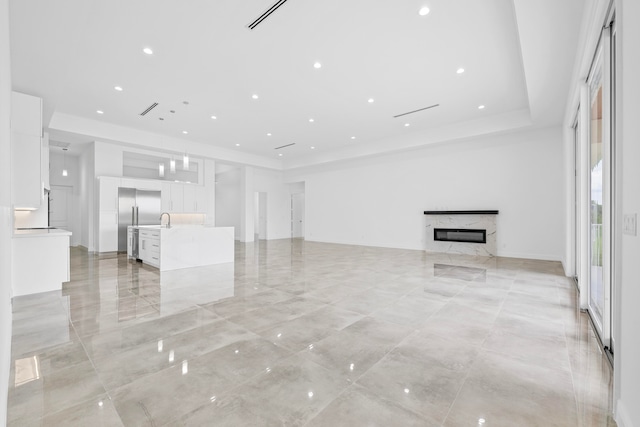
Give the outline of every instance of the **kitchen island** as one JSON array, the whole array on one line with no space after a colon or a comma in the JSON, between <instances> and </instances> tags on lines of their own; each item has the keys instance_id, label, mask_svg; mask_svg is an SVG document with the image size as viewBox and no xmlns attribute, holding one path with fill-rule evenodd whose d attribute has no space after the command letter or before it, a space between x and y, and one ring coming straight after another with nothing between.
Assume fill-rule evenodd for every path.
<instances>
[{"instance_id":1,"label":"kitchen island","mask_svg":"<svg viewBox=\"0 0 640 427\"><path fill-rule=\"evenodd\" d=\"M129 243L128 256L134 258L134 244L133 233L138 230L138 259L145 263L164 271L234 262L234 227L218 227L202 225L175 225L169 228L157 225L155 226L128 226Z\"/></svg>"},{"instance_id":2,"label":"kitchen island","mask_svg":"<svg viewBox=\"0 0 640 427\"><path fill-rule=\"evenodd\" d=\"M19 296L62 289L62 283L70 281L70 262L69 241L72 233L66 230L51 228L31 229L14 230L12 242L13 254L12 262L13 272L13 296Z\"/></svg>"}]
</instances>

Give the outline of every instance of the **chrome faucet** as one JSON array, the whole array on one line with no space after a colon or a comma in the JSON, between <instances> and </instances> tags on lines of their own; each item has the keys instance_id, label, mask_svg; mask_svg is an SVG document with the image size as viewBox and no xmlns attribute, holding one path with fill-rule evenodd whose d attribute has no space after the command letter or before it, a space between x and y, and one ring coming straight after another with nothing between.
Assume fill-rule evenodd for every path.
<instances>
[{"instance_id":1,"label":"chrome faucet","mask_svg":"<svg viewBox=\"0 0 640 427\"><path fill-rule=\"evenodd\" d=\"M165 228L171 228L171 223L170 214L167 212L163 212L160 216L160 221L162 221L163 216L166 214L168 218L167 227Z\"/></svg>"}]
</instances>

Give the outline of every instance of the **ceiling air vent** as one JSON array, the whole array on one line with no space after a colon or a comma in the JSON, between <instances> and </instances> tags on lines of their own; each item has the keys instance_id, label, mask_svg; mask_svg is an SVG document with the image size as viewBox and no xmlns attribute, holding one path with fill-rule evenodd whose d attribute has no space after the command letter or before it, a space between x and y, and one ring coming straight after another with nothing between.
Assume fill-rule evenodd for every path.
<instances>
[{"instance_id":1,"label":"ceiling air vent","mask_svg":"<svg viewBox=\"0 0 640 427\"><path fill-rule=\"evenodd\" d=\"M142 112L140 114L141 116L145 116L147 114L152 110L159 105L157 102L155 102L152 104Z\"/></svg>"},{"instance_id":2,"label":"ceiling air vent","mask_svg":"<svg viewBox=\"0 0 640 427\"><path fill-rule=\"evenodd\" d=\"M257 18L249 24L247 26L250 30L254 30L255 28L285 3L288 0L278 0L276 2Z\"/></svg>"},{"instance_id":3,"label":"ceiling air vent","mask_svg":"<svg viewBox=\"0 0 640 427\"><path fill-rule=\"evenodd\" d=\"M281 149L284 148L295 145L295 143L292 143L278 147L275 148L275 150Z\"/></svg>"},{"instance_id":4,"label":"ceiling air vent","mask_svg":"<svg viewBox=\"0 0 640 427\"><path fill-rule=\"evenodd\" d=\"M435 104L433 105L415 110L407 112L393 116L395 118L396 118L404 116L411 114L429 109L431 109L439 106L439 104Z\"/></svg>"}]
</instances>

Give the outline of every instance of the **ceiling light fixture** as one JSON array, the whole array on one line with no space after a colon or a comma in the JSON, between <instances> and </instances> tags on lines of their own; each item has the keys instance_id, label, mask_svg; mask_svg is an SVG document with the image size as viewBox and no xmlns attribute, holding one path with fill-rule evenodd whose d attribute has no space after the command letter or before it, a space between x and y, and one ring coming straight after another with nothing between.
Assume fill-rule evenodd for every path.
<instances>
[{"instance_id":1,"label":"ceiling light fixture","mask_svg":"<svg viewBox=\"0 0 640 427\"><path fill-rule=\"evenodd\" d=\"M237 143L234 145L238 147L241 145L238 143Z\"/></svg>"},{"instance_id":2,"label":"ceiling light fixture","mask_svg":"<svg viewBox=\"0 0 640 427\"><path fill-rule=\"evenodd\" d=\"M373 98L369 98L368 101L368 103L373 103L374 101L374 99Z\"/></svg>"},{"instance_id":3,"label":"ceiling light fixture","mask_svg":"<svg viewBox=\"0 0 640 427\"><path fill-rule=\"evenodd\" d=\"M97 110L96 112L97 114L101 114L101 115L105 113L101 110Z\"/></svg>"},{"instance_id":4,"label":"ceiling light fixture","mask_svg":"<svg viewBox=\"0 0 640 427\"><path fill-rule=\"evenodd\" d=\"M458 68L456 72L457 74L461 74L465 72L465 69L463 68Z\"/></svg>"},{"instance_id":5,"label":"ceiling light fixture","mask_svg":"<svg viewBox=\"0 0 640 427\"><path fill-rule=\"evenodd\" d=\"M252 97L255 101L256 100L260 97L256 94L253 94Z\"/></svg>"},{"instance_id":6,"label":"ceiling light fixture","mask_svg":"<svg viewBox=\"0 0 640 427\"><path fill-rule=\"evenodd\" d=\"M183 157L183 168L184 170L188 170L189 168L189 155L185 152L184 156Z\"/></svg>"},{"instance_id":7,"label":"ceiling light fixture","mask_svg":"<svg viewBox=\"0 0 640 427\"><path fill-rule=\"evenodd\" d=\"M68 172L66 168L66 151L68 150L67 148L63 148L63 166L62 175L63 177L67 177L68 176Z\"/></svg>"},{"instance_id":8,"label":"ceiling light fixture","mask_svg":"<svg viewBox=\"0 0 640 427\"><path fill-rule=\"evenodd\" d=\"M315 146L313 146L309 147L313 150L315 149Z\"/></svg>"},{"instance_id":9,"label":"ceiling light fixture","mask_svg":"<svg viewBox=\"0 0 640 427\"><path fill-rule=\"evenodd\" d=\"M284 155L281 153L280 153L277 155L281 157Z\"/></svg>"},{"instance_id":10,"label":"ceiling light fixture","mask_svg":"<svg viewBox=\"0 0 640 427\"><path fill-rule=\"evenodd\" d=\"M356 139L356 136L351 136L351 139L354 140Z\"/></svg>"},{"instance_id":11,"label":"ceiling light fixture","mask_svg":"<svg viewBox=\"0 0 640 427\"><path fill-rule=\"evenodd\" d=\"M409 127L410 125L410 123L405 123L404 125L405 127Z\"/></svg>"},{"instance_id":12,"label":"ceiling light fixture","mask_svg":"<svg viewBox=\"0 0 640 427\"><path fill-rule=\"evenodd\" d=\"M425 6L419 9L418 14L421 16L425 16L429 14L430 10L429 8Z\"/></svg>"},{"instance_id":13,"label":"ceiling light fixture","mask_svg":"<svg viewBox=\"0 0 640 427\"><path fill-rule=\"evenodd\" d=\"M174 158L170 159L170 173L175 173L176 171L176 162Z\"/></svg>"},{"instance_id":14,"label":"ceiling light fixture","mask_svg":"<svg viewBox=\"0 0 640 427\"><path fill-rule=\"evenodd\" d=\"M481 105L477 107L479 108L477 109L483 110L481 109L485 109L485 105Z\"/></svg>"},{"instance_id":15,"label":"ceiling light fixture","mask_svg":"<svg viewBox=\"0 0 640 427\"><path fill-rule=\"evenodd\" d=\"M117 91L121 91L119 92L123 91L123 88L120 86L116 86L113 88Z\"/></svg>"},{"instance_id":16,"label":"ceiling light fixture","mask_svg":"<svg viewBox=\"0 0 640 427\"><path fill-rule=\"evenodd\" d=\"M319 62L315 62L313 65L315 69L320 69L322 66L323 65Z\"/></svg>"},{"instance_id":17,"label":"ceiling light fixture","mask_svg":"<svg viewBox=\"0 0 640 427\"><path fill-rule=\"evenodd\" d=\"M184 134L188 134L188 131L184 130L181 132Z\"/></svg>"},{"instance_id":18,"label":"ceiling light fixture","mask_svg":"<svg viewBox=\"0 0 640 427\"><path fill-rule=\"evenodd\" d=\"M268 136L272 136L272 134L270 133L265 134Z\"/></svg>"},{"instance_id":19,"label":"ceiling light fixture","mask_svg":"<svg viewBox=\"0 0 640 427\"><path fill-rule=\"evenodd\" d=\"M309 122L313 123L315 121L313 120L315 119L311 118L310 117Z\"/></svg>"},{"instance_id":20,"label":"ceiling light fixture","mask_svg":"<svg viewBox=\"0 0 640 427\"><path fill-rule=\"evenodd\" d=\"M217 118L218 117L213 115L212 114L211 119L216 120Z\"/></svg>"},{"instance_id":21,"label":"ceiling light fixture","mask_svg":"<svg viewBox=\"0 0 640 427\"><path fill-rule=\"evenodd\" d=\"M159 163L159 177L163 178L165 174L165 167L164 163Z\"/></svg>"},{"instance_id":22,"label":"ceiling light fixture","mask_svg":"<svg viewBox=\"0 0 640 427\"><path fill-rule=\"evenodd\" d=\"M144 53L148 55L152 55L153 54L153 50L150 48L149 47L145 47L143 50Z\"/></svg>"}]
</instances>

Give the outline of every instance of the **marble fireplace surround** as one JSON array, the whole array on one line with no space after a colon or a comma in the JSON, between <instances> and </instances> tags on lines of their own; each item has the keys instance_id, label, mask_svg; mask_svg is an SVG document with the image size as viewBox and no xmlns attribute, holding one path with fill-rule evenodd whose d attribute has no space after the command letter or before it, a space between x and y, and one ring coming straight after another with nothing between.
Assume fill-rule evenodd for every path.
<instances>
[{"instance_id":1,"label":"marble fireplace surround","mask_svg":"<svg viewBox=\"0 0 640 427\"><path fill-rule=\"evenodd\" d=\"M496 256L497 252L496 231L496 215L500 212L497 210L457 210L453 211L424 211L426 222L426 228L425 251L430 252L474 255L481 256ZM486 243L475 243L444 241L438 241L434 240L434 229L459 229L486 230Z\"/></svg>"}]
</instances>

